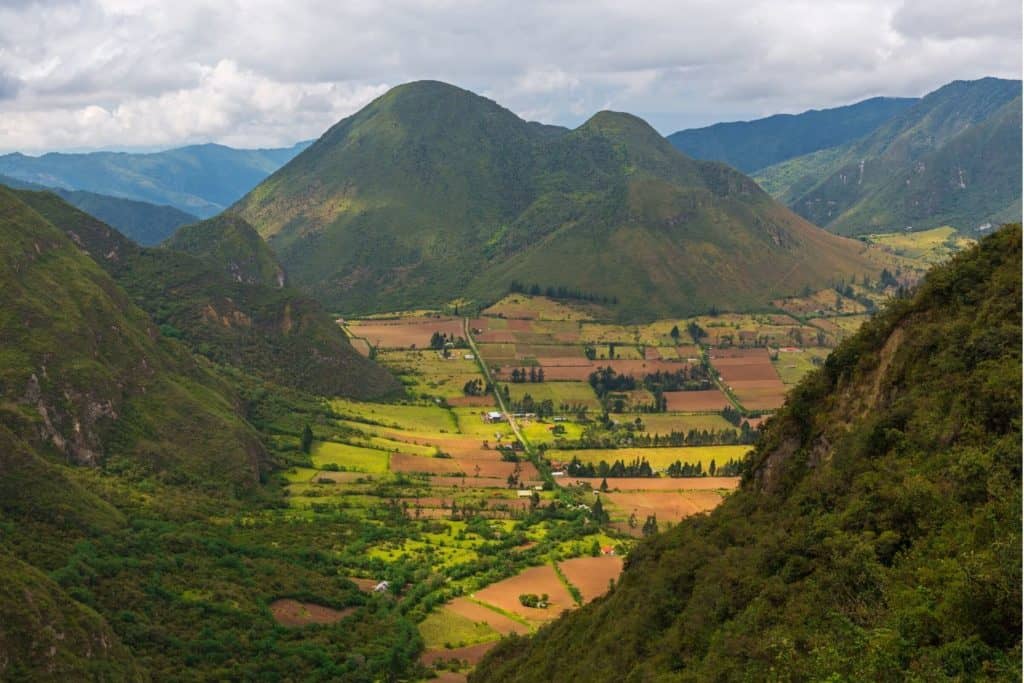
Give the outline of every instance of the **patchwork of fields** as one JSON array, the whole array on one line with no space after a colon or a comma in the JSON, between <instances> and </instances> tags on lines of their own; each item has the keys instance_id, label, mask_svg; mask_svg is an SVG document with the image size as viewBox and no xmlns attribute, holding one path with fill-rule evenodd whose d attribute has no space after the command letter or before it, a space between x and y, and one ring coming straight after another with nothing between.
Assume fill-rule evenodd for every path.
<instances>
[{"instance_id":1,"label":"patchwork of fields","mask_svg":"<svg viewBox=\"0 0 1024 683\"><path fill-rule=\"evenodd\" d=\"M407 387L405 403L385 404L332 401L330 425L318 425L306 465L288 470L283 479L295 512L335 509L390 529L401 519L405 533L387 533L361 550L368 561L353 570L368 582L394 574L394 567L420 566L445 579L444 599L423 615L419 626L426 650L420 662L455 681L504 635L529 632L567 610L601 595L611 587L635 538L715 507L735 487L759 424L782 404L787 387L822 363L830 348L866 318L866 305L852 296L823 292L781 302L776 313L710 315L638 325L615 325L600 321L601 309L514 293L470 319L420 312L344 322L353 343L392 370Z\"/></svg>"}]
</instances>

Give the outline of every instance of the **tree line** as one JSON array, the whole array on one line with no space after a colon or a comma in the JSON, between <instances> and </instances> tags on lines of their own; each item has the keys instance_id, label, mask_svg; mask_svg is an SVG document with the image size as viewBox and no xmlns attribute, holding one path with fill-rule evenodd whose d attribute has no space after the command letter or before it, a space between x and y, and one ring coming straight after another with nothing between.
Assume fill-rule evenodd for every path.
<instances>
[{"instance_id":1,"label":"tree line","mask_svg":"<svg viewBox=\"0 0 1024 683\"><path fill-rule=\"evenodd\" d=\"M549 286L543 287L535 283L529 285L516 281L512 281L509 286L509 293L516 293L534 296L544 296L551 299L576 300L592 303L609 304L617 304L619 299L615 296L607 296L581 290L577 288L570 288L563 286Z\"/></svg>"},{"instance_id":2,"label":"tree line","mask_svg":"<svg viewBox=\"0 0 1024 683\"><path fill-rule=\"evenodd\" d=\"M638 457L629 462L619 459L611 463L605 460L594 463L582 463L575 455L566 468L567 475L575 477L600 478L656 478L660 476L659 472L652 467L646 458ZM701 462L691 463L678 460L668 466L665 471L665 475L672 478L696 478L708 476L730 477L741 475L743 460L730 459L720 467L713 458L705 469ZM600 490L607 490L607 483L603 481Z\"/></svg>"}]
</instances>

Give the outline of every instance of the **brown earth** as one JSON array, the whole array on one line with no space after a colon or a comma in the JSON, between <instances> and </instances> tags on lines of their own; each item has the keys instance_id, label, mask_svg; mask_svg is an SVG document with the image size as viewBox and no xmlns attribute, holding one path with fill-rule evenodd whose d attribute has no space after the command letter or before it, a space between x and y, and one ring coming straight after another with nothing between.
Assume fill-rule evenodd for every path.
<instances>
[{"instance_id":1,"label":"brown earth","mask_svg":"<svg viewBox=\"0 0 1024 683\"><path fill-rule=\"evenodd\" d=\"M664 395L667 400L667 410L675 412L694 412L717 411L731 404L727 397L716 388L711 390L692 391L665 392Z\"/></svg>"},{"instance_id":2,"label":"brown earth","mask_svg":"<svg viewBox=\"0 0 1024 683\"><path fill-rule=\"evenodd\" d=\"M300 627L312 624L332 624L337 622L356 611L356 607L339 610L313 603L301 602L291 599L280 599L272 602L269 606L275 620L280 624L287 627Z\"/></svg>"},{"instance_id":3,"label":"brown earth","mask_svg":"<svg viewBox=\"0 0 1024 683\"><path fill-rule=\"evenodd\" d=\"M460 615L478 623L483 622L502 635L507 635L512 633L524 634L529 632L529 627L506 616L463 597L458 597L447 604L445 608L456 614Z\"/></svg>"},{"instance_id":4,"label":"brown earth","mask_svg":"<svg viewBox=\"0 0 1024 683\"><path fill-rule=\"evenodd\" d=\"M616 556L602 556L600 557L583 557L570 559L559 563L559 568L568 581L579 590L586 603L608 592L610 580L617 580L623 569L623 558Z\"/></svg>"},{"instance_id":5,"label":"brown earth","mask_svg":"<svg viewBox=\"0 0 1024 683\"><path fill-rule=\"evenodd\" d=\"M477 592L473 597L481 601L522 617L532 622L546 622L558 617L565 610L572 609L575 604L571 596L550 565L529 568L517 575L491 585ZM542 609L525 607L519 603L519 595L529 593L540 595L547 593L549 597L549 607Z\"/></svg>"}]
</instances>

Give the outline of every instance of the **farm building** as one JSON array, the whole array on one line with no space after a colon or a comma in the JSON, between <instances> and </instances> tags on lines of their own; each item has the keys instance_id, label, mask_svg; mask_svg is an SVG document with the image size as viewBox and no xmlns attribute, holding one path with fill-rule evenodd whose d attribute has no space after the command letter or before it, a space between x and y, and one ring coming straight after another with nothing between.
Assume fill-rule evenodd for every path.
<instances>
[{"instance_id":1,"label":"farm building","mask_svg":"<svg viewBox=\"0 0 1024 683\"><path fill-rule=\"evenodd\" d=\"M496 423L504 421L504 416L502 412L496 411L488 411L484 416L485 421L489 423Z\"/></svg>"}]
</instances>

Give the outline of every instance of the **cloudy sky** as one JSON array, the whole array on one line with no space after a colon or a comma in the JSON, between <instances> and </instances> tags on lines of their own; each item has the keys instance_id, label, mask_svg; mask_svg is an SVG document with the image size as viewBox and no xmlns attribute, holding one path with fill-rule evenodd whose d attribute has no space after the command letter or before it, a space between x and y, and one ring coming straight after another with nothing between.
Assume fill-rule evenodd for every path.
<instances>
[{"instance_id":1,"label":"cloudy sky","mask_svg":"<svg viewBox=\"0 0 1024 683\"><path fill-rule=\"evenodd\" d=\"M873 95L920 95L951 80L986 76L1021 78L1021 0L767 0L581 1L327 0L0 0L0 152L102 149L153 149L207 141L246 147L284 145L312 137L394 85L423 77L445 80L489 96L526 118L573 126L601 108L628 111L644 117L664 133L691 126L850 103Z\"/></svg>"}]
</instances>

